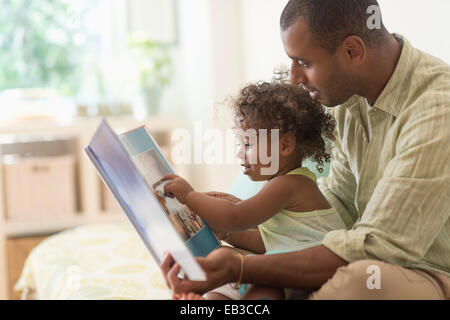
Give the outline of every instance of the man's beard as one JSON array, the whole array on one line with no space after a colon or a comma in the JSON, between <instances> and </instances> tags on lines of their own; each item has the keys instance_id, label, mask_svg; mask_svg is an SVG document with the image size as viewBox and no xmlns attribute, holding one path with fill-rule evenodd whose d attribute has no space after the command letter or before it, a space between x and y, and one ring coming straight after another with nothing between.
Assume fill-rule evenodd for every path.
<instances>
[{"instance_id":1,"label":"man's beard","mask_svg":"<svg viewBox=\"0 0 450 320\"><path fill-rule=\"evenodd\" d=\"M328 84L327 88L329 88L328 93L323 95L321 103L327 107L335 107L341 105L351 98L355 94L355 90L353 90L352 81L350 78L342 73L336 72L333 76L329 78Z\"/></svg>"}]
</instances>

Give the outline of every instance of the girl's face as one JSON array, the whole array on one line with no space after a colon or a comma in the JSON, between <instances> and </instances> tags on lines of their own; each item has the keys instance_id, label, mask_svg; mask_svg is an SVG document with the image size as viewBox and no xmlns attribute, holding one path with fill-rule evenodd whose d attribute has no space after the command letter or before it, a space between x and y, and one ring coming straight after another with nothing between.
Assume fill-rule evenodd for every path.
<instances>
[{"instance_id":1,"label":"girl's face","mask_svg":"<svg viewBox=\"0 0 450 320\"><path fill-rule=\"evenodd\" d=\"M239 148L237 156L241 162L241 166L244 168L243 173L249 177L253 181L263 181L268 180L276 174L268 175L262 175L262 168L269 168L273 163L275 159L272 159L272 143L269 135L267 139L259 139L258 136L253 137L245 136L239 138ZM262 162L261 155L267 155L266 161L263 161ZM279 156L279 153L273 156ZM271 159L269 163L267 159ZM279 158L275 160L279 162Z\"/></svg>"}]
</instances>

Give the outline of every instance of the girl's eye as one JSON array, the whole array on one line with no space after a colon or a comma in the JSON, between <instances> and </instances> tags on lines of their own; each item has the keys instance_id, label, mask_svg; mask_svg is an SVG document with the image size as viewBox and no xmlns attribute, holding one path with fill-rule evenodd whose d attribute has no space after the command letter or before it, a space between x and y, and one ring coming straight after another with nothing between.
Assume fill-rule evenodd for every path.
<instances>
[{"instance_id":1,"label":"girl's eye","mask_svg":"<svg viewBox=\"0 0 450 320\"><path fill-rule=\"evenodd\" d=\"M251 144L247 143L236 143L236 146L241 147L241 146L248 147L253 146Z\"/></svg>"}]
</instances>

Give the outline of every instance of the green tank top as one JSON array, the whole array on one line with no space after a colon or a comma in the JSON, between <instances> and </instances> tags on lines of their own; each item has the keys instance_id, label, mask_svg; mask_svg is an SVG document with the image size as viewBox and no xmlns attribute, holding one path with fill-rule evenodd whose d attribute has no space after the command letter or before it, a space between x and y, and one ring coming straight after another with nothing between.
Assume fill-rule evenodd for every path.
<instances>
[{"instance_id":1,"label":"green tank top","mask_svg":"<svg viewBox=\"0 0 450 320\"><path fill-rule=\"evenodd\" d=\"M345 225L334 208L314 211L308 212L295 212L283 209L281 210L270 219L259 225L259 230L263 240L266 250L266 254L270 254L300 250L319 245L327 232L338 229L345 229ZM302 175L307 177L317 183L316 175L306 167L299 167L287 173L287 175Z\"/></svg>"}]
</instances>

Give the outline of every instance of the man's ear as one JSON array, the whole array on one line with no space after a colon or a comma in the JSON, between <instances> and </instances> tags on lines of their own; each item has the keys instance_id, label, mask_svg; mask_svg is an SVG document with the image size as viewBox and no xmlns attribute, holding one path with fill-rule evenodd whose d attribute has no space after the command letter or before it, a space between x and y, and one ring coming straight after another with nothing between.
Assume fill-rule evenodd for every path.
<instances>
[{"instance_id":1,"label":"man's ear","mask_svg":"<svg viewBox=\"0 0 450 320\"><path fill-rule=\"evenodd\" d=\"M292 134L288 133L281 135L280 142L280 155L284 156L288 156L294 152L296 145L296 137Z\"/></svg>"},{"instance_id":2,"label":"man's ear","mask_svg":"<svg viewBox=\"0 0 450 320\"><path fill-rule=\"evenodd\" d=\"M361 65L365 61L367 53L367 47L363 40L359 36L351 35L346 38L341 45L339 49L345 57L346 64L355 65Z\"/></svg>"}]
</instances>

